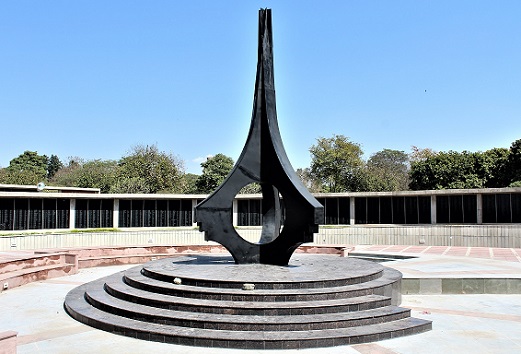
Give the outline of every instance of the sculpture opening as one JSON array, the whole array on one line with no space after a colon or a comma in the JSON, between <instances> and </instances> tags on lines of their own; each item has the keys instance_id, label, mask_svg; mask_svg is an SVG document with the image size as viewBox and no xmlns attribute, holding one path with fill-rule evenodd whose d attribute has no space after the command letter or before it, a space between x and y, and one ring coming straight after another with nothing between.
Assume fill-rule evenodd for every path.
<instances>
[{"instance_id":1,"label":"sculpture opening","mask_svg":"<svg viewBox=\"0 0 521 354\"><path fill-rule=\"evenodd\" d=\"M241 200L240 195L236 196L238 213L237 220L238 227L236 230L241 237L247 241L258 244L265 244L274 241L281 233L284 223L284 204L280 194L276 188L270 185L260 185L262 189L262 198L258 199L249 199ZM251 184L247 186L255 186Z\"/></svg>"}]
</instances>

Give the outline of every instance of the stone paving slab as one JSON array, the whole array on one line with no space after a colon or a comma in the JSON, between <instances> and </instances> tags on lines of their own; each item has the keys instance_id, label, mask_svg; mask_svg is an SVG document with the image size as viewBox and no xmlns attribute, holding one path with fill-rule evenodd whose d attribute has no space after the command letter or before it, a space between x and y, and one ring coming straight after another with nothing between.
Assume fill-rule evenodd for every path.
<instances>
[{"instance_id":1,"label":"stone paving slab","mask_svg":"<svg viewBox=\"0 0 521 354\"><path fill-rule=\"evenodd\" d=\"M371 255L384 255L411 256L412 258L386 262L386 266L398 270L403 274L402 287L402 294L423 294L427 295L446 294L521 294L521 262L518 262L516 257L511 257L507 260L501 259L495 256L502 253L518 254L516 249L503 249L481 248L479 253L474 251L475 248L465 247L395 246L368 246L364 245L355 247L351 254L361 253ZM477 254L488 255L480 259Z\"/></svg>"},{"instance_id":2,"label":"stone paving slab","mask_svg":"<svg viewBox=\"0 0 521 354\"><path fill-rule=\"evenodd\" d=\"M393 254L427 255L452 256L471 258L498 260L521 263L521 248L503 248L481 247L442 246L421 246L399 245L358 245L354 247L354 251L372 252L376 253Z\"/></svg>"},{"instance_id":3,"label":"stone paving slab","mask_svg":"<svg viewBox=\"0 0 521 354\"><path fill-rule=\"evenodd\" d=\"M403 297L403 306L411 308L415 317L433 320L433 330L420 335L386 340L376 343L337 347L296 350L270 350L270 354L318 353L323 354L363 354L374 353L391 354L396 353L409 354L424 353L428 354L451 353L513 353L521 351L521 295L409 295ZM213 354L238 353L259 354L267 351L190 347L145 341L111 334L79 323L68 316L63 310L63 300L68 291L81 284L125 269L130 266L113 266L80 270L79 274L34 283L10 290L0 294L0 330L13 330L19 332L18 343L18 354L35 353L137 353L155 352L183 354Z\"/></svg>"},{"instance_id":4,"label":"stone paving slab","mask_svg":"<svg viewBox=\"0 0 521 354\"><path fill-rule=\"evenodd\" d=\"M419 258L409 259L405 260L386 262L385 265L401 271L405 278L516 278L521 279L521 263L510 262L486 259L479 260L474 258L451 257L439 256L422 256Z\"/></svg>"},{"instance_id":5,"label":"stone paving slab","mask_svg":"<svg viewBox=\"0 0 521 354\"><path fill-rule=\"evenodd\" d=\"M386 340L374 343L318 349L294 350L271 350L269 354L318 353L338 354L377 353L387 354L432 353L510 353L521 352L521 295L490 294L468 295L404 295L402 305L412 309L412 316L433 321L433 330L420 335ZM189 347L144 341L112 334L97 330L71 319L63 310L63 299L69 291L79 285L128 268L132 265L83 269L75 275L36 282L0 293L0 331L15 330L18 334L18 353L134 353L157 352L183 354L266 353L266 351ZM467 247L449 248L443 255L421 254L426 246L408 246L407 254L429 256L425 261L432 265L432 270L425 266L416 270L433 279L464 272L477 277L488 277L505 278L518 270L507 266L517 262L513 260L504 261L491 257L473 262ZM430 256L438 256L438 260L454 258L451 254L460 254L465 253L457 262L453 261L454 268L447 268L445 262L438 262ZM397 266L398 261L385 264L404 269L405 277L408 271L414 271L412 264ZM365 251L372 246L356 246ZM495 248L489 255L498 255ZM385 251L386 246L376 246Z\"/></svg>"}]
</instances>

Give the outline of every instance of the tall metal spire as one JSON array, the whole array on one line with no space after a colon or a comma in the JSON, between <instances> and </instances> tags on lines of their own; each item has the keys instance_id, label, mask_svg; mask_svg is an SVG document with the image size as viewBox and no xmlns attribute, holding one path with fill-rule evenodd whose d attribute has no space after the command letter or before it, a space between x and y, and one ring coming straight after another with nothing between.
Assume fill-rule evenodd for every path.
<instances>
[{"instance_id":1,"label":"tall metal spire","mask_svg":"<svg viewBox=\"0 0 521 354\"><path fill-rule=\"evenodd\" d=\"M293 252L301 243L313 241L313 233L318 232L318 225L323 219L323 208L302 184L291 165L284 149L277 121L274 79L271 9L260 9L259 14L258 59L252 117L248 136L242 152L234 167L224 182L206 199L196 207L196 219L201 231L205 231L205 239L215 241L223 245L232 255L236 263L258 263L287 265ZM262 233L259 243L252 243L241 238L232 225L232 204L235 197L244 186L254 182L259 183L262 189ZM280 194L284 203L284 221L282 217Z\"/></svg>"}]
</instances>

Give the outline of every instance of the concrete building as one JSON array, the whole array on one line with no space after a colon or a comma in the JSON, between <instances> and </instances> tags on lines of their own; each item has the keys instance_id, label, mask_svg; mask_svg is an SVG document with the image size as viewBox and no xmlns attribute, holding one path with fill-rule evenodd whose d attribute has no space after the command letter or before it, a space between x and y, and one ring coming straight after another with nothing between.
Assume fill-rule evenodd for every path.
<instances>
[{"instance_id":1,"label":"concrete building","mask_svg":"<svg viewBox=\"0 0 521 354\"><path fill-rule=\"evenodd\" d=\"M388 192L362 192L318 194L314 196L325 206L324 220L315 241L321 243L421 244L502 247L520 247L521 231L521 188L499 188L495 189L472 189ZM103 228L127 231L141 231L195 229L193 208L207 195L155 194L101 194L95 189L48 187L38 193L35 187L0 185L0 236L21 235L28 233L73 230L78 231ZM233 203L233 224L239 228L255 230L262 222L262 195L237 195Z\"/></svg>"}]
</instances>

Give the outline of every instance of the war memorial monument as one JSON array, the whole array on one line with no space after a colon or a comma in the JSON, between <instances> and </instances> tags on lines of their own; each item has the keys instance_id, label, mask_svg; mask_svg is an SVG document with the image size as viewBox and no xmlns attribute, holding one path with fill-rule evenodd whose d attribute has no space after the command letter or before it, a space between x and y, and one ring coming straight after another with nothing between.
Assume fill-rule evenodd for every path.
<instances>
[{"instance_id":1,"label":"war memorial monument","mask_svg":"<svg viewBox=\"0 0 521 354\"><path fill-rule=\"evenodd\" d=\"M258 59L251 126L244 148L236 164L222 185L196 207L196 220L206 240L220 243L232 255L192 255L156 260L74 288L66 297L64 306L69 314L78 321L106 331L139 339L194 346L257 349L293 349L347 345L374 341L419 333L431 329L431 322L410 317L410 310L399 307L401 300L401 273L374 262L338 256L292 254L302 243L312 242L323 214L323 207L304 187L292 167L285 152L278 127L275 100L271 9L260 9L259 14ZM241 238L232 224L232 201L241 189L251 183L259 183L262 189L262 229L259 242L253 244Z\"/></svg>"}]
</instances>

